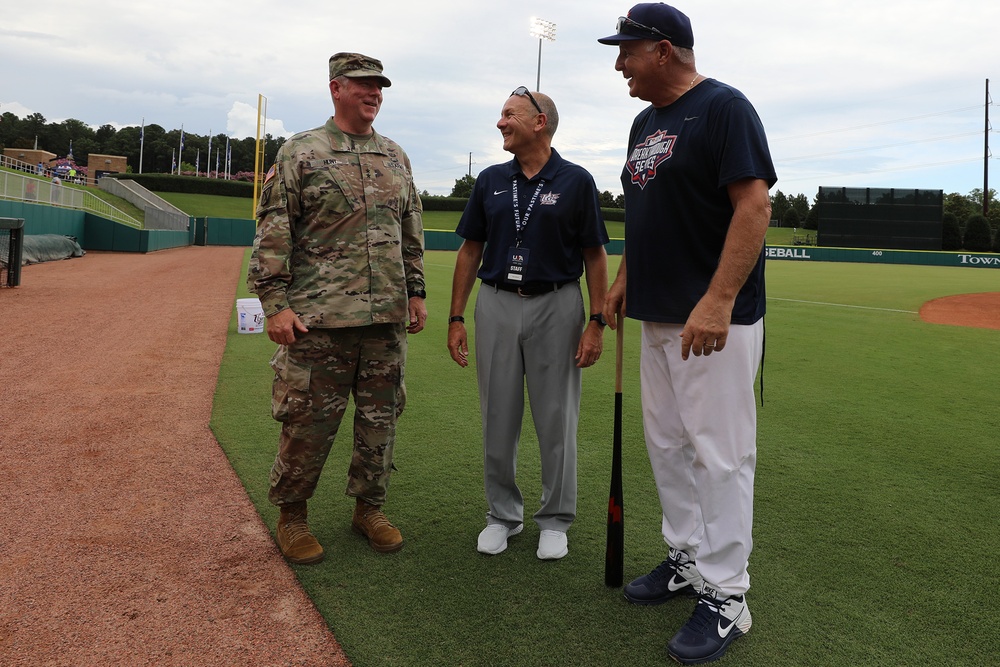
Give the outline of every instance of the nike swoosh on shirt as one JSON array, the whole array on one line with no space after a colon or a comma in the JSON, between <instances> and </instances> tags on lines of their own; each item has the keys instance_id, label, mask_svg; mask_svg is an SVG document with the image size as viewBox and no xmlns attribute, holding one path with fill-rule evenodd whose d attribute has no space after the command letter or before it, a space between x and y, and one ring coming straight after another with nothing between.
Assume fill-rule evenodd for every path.
<instances>
[{"instance_id":1,"label":"nike swoosh on shirt","mask_svg":"<svg viewBox=\"0 0 1000 667\"><path fill-rule=\"evenodd\" d=\"M693 117L685 117L684 121L686 122L692 120L694 120L698 118L697 116Z\"/></svg>"},{"instance_id":2,"label":"nike swoosh on shirt","mask_svg":"<svg viewBox=\"0 0 1000 667\"><path fill-rule=\"evenodd\" d=\"M498 195L506 192L509 190L505 190L497 191L495 190L493 194L496 195Z\"/></svg>"}]
</instances>

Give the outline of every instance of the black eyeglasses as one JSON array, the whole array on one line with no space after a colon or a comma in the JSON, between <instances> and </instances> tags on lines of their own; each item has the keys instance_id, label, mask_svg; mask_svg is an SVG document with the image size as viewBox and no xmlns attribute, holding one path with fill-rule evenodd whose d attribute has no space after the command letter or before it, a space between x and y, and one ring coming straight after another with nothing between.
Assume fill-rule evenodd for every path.
<instances>
[{"instance_id":1,"label":"black eyeglasses","mask_svg":"<svg viewBox=\"0 0 1000 667\"><path fill-rule=\"evenodd\" d=\"M663 39L672 40L672 37L655 28L641 24L627 17L623 16L618 19L616 27L616 32L620 34L636 34L627 30L623 30L623 28L633 28L655 35L662 37Z\"/></svg>"},{"instance_id":2,"label":"black eyeglasses","mask_svg":"<svg viewBox=\"0 0 1000 667\"><path fill-rule=\"evenodd\" d=\"M520 86L514 90L511 94L511 96L527 96L533 105L540 114L545 114L529 90L524 86Z\"/></svg>"}]
</instances>

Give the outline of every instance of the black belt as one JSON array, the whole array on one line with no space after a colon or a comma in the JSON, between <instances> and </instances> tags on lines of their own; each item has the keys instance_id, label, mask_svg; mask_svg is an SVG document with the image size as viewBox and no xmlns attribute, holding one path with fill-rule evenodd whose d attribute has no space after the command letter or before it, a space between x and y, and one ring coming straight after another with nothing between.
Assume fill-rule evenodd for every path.
<instances>
[{"instance_id":1,"label":"black belt","mask_svg":"<svg viewBox=\"0 0 1000 667\"><path fill-rule=\"evenodd\" d=\"M577 280L574 279L560 282L531 282L518 286L500 282L494 282L486 280L482 280L483 284L499 290L516 293L523 297L530 297L549 293L557 291L562 287Z\"/></svg>"}]
</instances>

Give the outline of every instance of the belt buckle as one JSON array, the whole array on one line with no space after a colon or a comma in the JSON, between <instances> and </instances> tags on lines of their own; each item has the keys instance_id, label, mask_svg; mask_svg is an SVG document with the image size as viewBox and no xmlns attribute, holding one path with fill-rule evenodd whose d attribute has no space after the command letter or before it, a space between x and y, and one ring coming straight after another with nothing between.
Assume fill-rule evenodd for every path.
<instances>
[{"instance_id":1,"label":"belt buckle","mask_svg":"<svg viewBox=\"0 0 1000 667\"><path fill-rule=\"evenodd\" d=\"M522 287L519 286L517 289L517 293L520 297L525 298L532 296L533 295L523 293L522 291Z\"/></svg>"}]
</instances>

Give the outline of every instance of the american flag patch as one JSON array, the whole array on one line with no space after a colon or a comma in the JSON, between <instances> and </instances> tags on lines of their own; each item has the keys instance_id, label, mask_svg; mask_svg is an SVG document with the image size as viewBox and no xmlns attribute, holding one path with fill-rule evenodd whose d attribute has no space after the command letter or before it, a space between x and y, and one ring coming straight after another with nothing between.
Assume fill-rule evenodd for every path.
<instances>
[{"instance_id":1,"label":"american flag patch","mask_svg":"<svg viewBox=\"0 0 1000 667\"><path fill-rule=\"evenodd\" d=\"M276 171L276 163L270 167L264 179L264 183L266 183L275 175Z\"/></svg>"}]
</instances>

